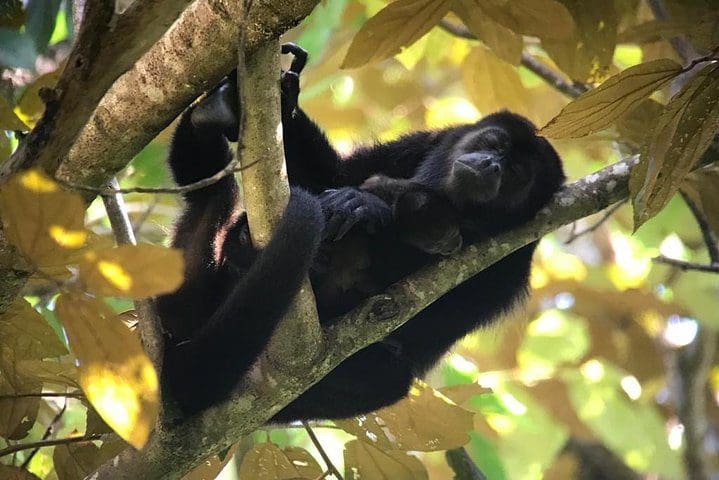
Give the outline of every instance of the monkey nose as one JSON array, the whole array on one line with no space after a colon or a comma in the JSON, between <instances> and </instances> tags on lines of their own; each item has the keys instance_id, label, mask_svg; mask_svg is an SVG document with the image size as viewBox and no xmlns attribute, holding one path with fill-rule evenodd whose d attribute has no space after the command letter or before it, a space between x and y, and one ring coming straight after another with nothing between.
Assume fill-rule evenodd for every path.
<instances>
[{"instance_id":1,"label":"monkey nose","mask_svg":"<svg viewBox=\"0 0 719 480\"><path fill-rule=\"evenodd\" d=\"M500 174L501 170L500 162L501 158L499 155L493 152L488 152L480 151L478 152L473 152L462 155L456 159L458 169L459 171L464 170L469 170L475 174L479 174L483 176L491 176Z\"/></svg>"}]
</instances>

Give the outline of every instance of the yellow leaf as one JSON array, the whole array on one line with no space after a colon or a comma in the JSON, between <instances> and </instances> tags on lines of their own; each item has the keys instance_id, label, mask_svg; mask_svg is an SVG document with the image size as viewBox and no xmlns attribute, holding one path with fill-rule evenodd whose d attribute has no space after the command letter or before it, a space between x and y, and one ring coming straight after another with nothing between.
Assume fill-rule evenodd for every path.
<instances>
[{"instance_id":1,"label":"yellow leaf","mask_svg":"<svg viewBox=\"0 0 719 480\"><path fill-rule=\"evenodd\" d=\"M143 350L139 340L102 301L81 295L62 294L57 301L55 311L67 333L72 350L80 362L80 384L88 400L103 419L121 437L136 448L140 448L145 444L157 417L159 405L158 380L155 370Z\"/></svg>"},{"instance_id":2,"label":"yellow leaf","mask_svg":"<svg viewBox=\"0 0 719 480\"><path fill-rule=\"evenodd\" d=\"M14 359L38 359L61 356L68 353L64 345L49 325L38 312L34 310L28 302L21 298L16 298L5 313L0 316L0 352L5 350L12 351ZM0 365L4 366L1 358Z\"/></svg>"},{"instance_id":3,"label":"yellow leaf","mask_svg":"<svg viewBox=\"0 0 719 480\"><path fill-rule=\"evenodd\" d=\"M511 64L518 64L520 60L523 44L522 36L516 33L510 29L496 22L483 11L483 2L478 2L475 0L455 0L452 9L462 20L471 32L500 58L505 61Z\"/></svg>"},{"instance_id":4,"label":"yellow leaf","mask_svg":"<svg viewBox=\"0 0 719 480\"><path fill-rule=\"evenodd\" d=\"M2 96L0 96L0 130L5 130L26 131L30 128L22 122L15 113L12 108Z\"/></svg>"},{"instance_id":5,"label":"yellow leaf","mask_svg":"<svg viewBox=\"0 0 719 480\"><path fill-rule=\"evenodd\" d=\"M555 0L515 0L510 2L503 0L472 0L477 5L481 5L483 11L495 21L518 33L538 37L544 39L564 39L570 37L574 30L574 22L570 13L563 4Z\"/></svg>"},{"instance_id":6,"label":"yellow leaf","mask_svg":"<svg viewBox=\"0 0 719 480\"><path fill-rule=\"evenodd\" d=\"M617 31L621 15L617 10L616 2L601 2L565 1L564 4L571 13L576 25L573 33L569 38L557 40L546 37L542 39L542 45L547 53L568 76L575 80L596 82L604 79L612 62L617 36Z\"/></svg>"},{"instance_id":7,"label":"yellow leaf","mask_svg":"<svg viewBox=\"0 0 719 480\"><path fill-rule=\"evenodd\" d=\"M319 474L315 474L320 468L303 466L300 468L293 462L300 458L308 459L306 455L298 456L297 449L289 450L289 455L275 444L269 443L261 443L253 446L244 457L239 470L239 480L284 480L313 479L318 478Z\"/></svg>"},{"instance_id":8,"label":"yellow leaf","mask_svg":"<svg viewBox=\"0 0 719 480\"><path fill-rule=\"evenodd\" d=\"M668 84L681 70L681 66L672 60L660 59L629 68L607 80L597 88L589 91L570 103L539 132L543 135L552 138L582 137L608 127L623 114L644 100L654 91Z\"/></svg>"},{"instance_id":9,"label":"yellow leaf","mask_svg":"<svg viewBox=\"0 0 719 480\"><path fill-rule=\"evenodd\" d=\"M183 259L181 253L177 250L149 244L123 245L115 248L100 250L91 250L85 253L80 265L80 276L92 293L108 296L123 296L137 299L175 291L183 281Z\"/></svg>"},{"instance_id":10,"label":"yellow leaf","mask_svg":"<svg viewBox=\"0 0 719 480\"><path fill-rule=\"evenodd\" d=\"M423 480L429 477L423 464L414 456L402 451L383 451L371 445L359 440L353 440L345 444L344 458L345 466L345 479L350 480L373 479L410 480Z\"/></svg>"},{"instance_id":11,"label":"yellow leaf","mask_svg":"<svg viewBox=\"0 0 719 480\"><path fill-rule=\"evenodd\" d=\"M501 109L508 109L518 113L526 115L528 109L527 92L520 80L516 68L500 59L485 47L476 47L467 57L462 69L464 87L475 106L485 115Z\"/></svg>"},{"instance_id":12,"label":"yellow leaf","mask_svg":"<svg viewBox=\"0 0 719 480\"><path fill-rule=\"evenodd\" d=\"M87 233L84 227L84 204L80 196L63 190L55 182L36 170L28 170L17 175L0 189L0 208L4 229L9 241L22 253L25 258L39 269L50 275L56 275L63 270L73 252L83 246Z\"/></svg>"},{"instance_id":13,"label":"yellow leaf","mask_svg":"<svg viewBox=\"0 0 719 480\"><path fill-rule=\"evenodd\" d=\"M388 5L374 16L367 21L353 39L341 68L356 68L371 62L382 60L390 57L400 52L402 48L415 42L437 24L448 11L450 6L450 0L396 0Z\"/></svg>"},{"instance_id":14,"label":"yellow leaf","mask_svg":"<svg viewBox=\"0 0 719 480\"><path fill-rule=\"evenodd\" d=\"M61 68L52 72L47 73L37 78L24 92L20 98L14 110L18 117L26 124L33 128L37 122L41 117L46 106L39 96L40 89L45 88L51 88L55 86L61 72Z\"/></svg>"},{"instance_id":15,"label":"yellow leaf","mask_svg":"<svg viewBox=\"0 0 719 480\"><path fill-rule=\"evenodd\" d=\"M719 66L711 64L691 78L680 92L671 99L655 126L649 142L643 146L640 155L640 163L630 172L630 197L633 203L635 229L657 213L666 205L699 159L711 144L719 127Z\"/></svg>"},{"instance_id":16,"label":"yellow leaf","mask_svg":"<svg viewBox=\"0 0 719 480\"><path fill-rule=\"evenodd\" d=\"M420 382L415 382L407 397L393 405L362 416L335 422L344 430L384 450L438 451L458 447L467 443L470 439L467 433L473 429L473 413L458 406L440 392Z\"/></svg>"}]
</instances>

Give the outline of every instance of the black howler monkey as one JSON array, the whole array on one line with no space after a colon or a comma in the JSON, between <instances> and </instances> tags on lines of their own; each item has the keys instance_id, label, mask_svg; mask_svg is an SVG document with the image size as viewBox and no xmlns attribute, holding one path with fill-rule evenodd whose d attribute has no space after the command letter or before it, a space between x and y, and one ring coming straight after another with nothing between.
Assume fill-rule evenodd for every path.
<instances>
[{"instance_id":1,"label":"black howler monkey","mask_svg":"<svg viewBox=\"0 0 719 480\"><path fill-rule=\"evenodd\" d=\"M428 263L435 255L452 253L462 244L486 239L531 220L559 188L565 179L558 155L546 140L536 135L535 127L524 118L506 111L490 115L473 124L408 134L394 141L364 146L342 159L319 128L297 105L300 72L306 54L295 46L285 45L282 52L295 54L297 63L281 76L284 146L290 183L319 196L326 217L323 248L329 252L329 265L315 266L311 274L322 325L331 324L335 316L353 307L359 300L381 290ZM405 396L414 377L424 375L458 339L508 310L526 294L530 265L536 242L514 252L441 297L386 338L357 352L272 418L278 422L317 418L346 418L391 404ZM213 165L204 172L212 175L229 160L210 156L224 141L218 132L236 129L236 123L228 125L226 93L234 87L230 80L204 101L209 120L204 123L215 130L218 145L196 148L194 161ZM213 310L195 306L195 322L203 322ZM183 175L184 161L170 160L177 177ZM248 340L253 346L247 357L257 355L259 335ZM219 363L212 376L227 375L227 363ZM219 277L201 288L213 290L224 281ZM235 235L228 234L223 244L242 244ZM189 251L202 247L190 239L183 244ZM199 400L195 405L217 400L222 394ZM286 274L279 263L276 280L282 280ZM183 389L182 395L199 395L191 387ZM218 342L236 342L236 338L216 337ZM265 321L253 315L251 322ZM344 267L341 259L351 259ZM211 390L210 379L204 385Z\"/></svg>"}]
</instances>

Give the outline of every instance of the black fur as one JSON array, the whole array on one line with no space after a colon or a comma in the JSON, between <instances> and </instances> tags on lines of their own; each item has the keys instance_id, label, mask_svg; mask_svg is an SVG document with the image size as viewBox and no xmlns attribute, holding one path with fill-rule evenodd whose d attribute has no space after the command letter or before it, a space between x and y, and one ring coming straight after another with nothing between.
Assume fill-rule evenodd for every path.
<instances>
[{"instance_id":1,"label":"black fur","mask_svg":"<svg viewBox=\"0 0 719 480\"><path fill-rule=\"evenodd\" d=\"M297 105L299 70L282 73L282 115L286 159L290 183L319 196L327 220L326 239L311 274L322 325L331 324L335 317L431 261L438 254L450 254L461 245L485 239L529 221L549 200L565 180L559 158L547 141L537 136L533 125L524 118L505 111L489 116L474 124L409 134L397 140L359 148L346 158L341 158L318 127ZM278 422L317 418L345 418L394 403L406 394L413 378L425 374L457 340L478 327L486 325L526 294L531 259L536 242L516 251L448 293L382 341L357 352L271 419ZM176 382L178 395L201 398L183 401L200 408L223 397L229 387L263 348L272 330L267 325L276 312L242 316L243 332L231 331L220 323L235 320L235 315L210 318L223 332L216 335L201 325L228 297L227 279L214 267L173 295L176 308L163 310L163 320L190 326L188 332L207 331L202 337L208 350L214 340L219 351L232 349L233 355L242 355L242 362L226 362L215 351L206 357L199 352L182 356L184 364L201 363L168 368L179 373ZM195 208L191 201L179 224L176 245L185 248L190 265L211 257L211 240L220 236L228 217L226 205L233 204L236 186L228 180L212 186L219 200ZM198 163L213 165L213 173L227 162L222 132L235 127L205 121L212 131L195 150L186 145L198 141L180 125L174 145L183 144L192 155L179 156L175 147L170 162L181 183L186 175L197 178ZM311 259L315 243L299 250L296 239L287 244L277 234L277 251L292 250L299 274ZM272 285L264 289L275 303L274 284L294 275L279 253L275 271L261 276ZM240 221L242 231L228 234L221 251L246 250L246 222ZM180 387L184 368L194 368L199 382ZM183 225L207 225L193 236L184 233ZM307 225L288 227L287 238L300 234ZM297 285L289 281L286 296L290 299ZM267 309L260 296L254 309ZM220 95L212 95L205 103L216 102ZM177 324L175 331L187 332L188 328ZM217 118L224 118L225 109L220 109ZM232 370L230 381L224 378Z\"/></svg>"},{"instance_id":2,"label":"black fur","mask_svg":"<svg viewBox=\"0 0 719 480\"><path fill-rule=\"evenodd\" d=\"M183 249L186 270L184 283L177 292L157 298L157 310L167 333L163 373L163 385L185 413L195 412L226 398L263 349L307 273L320 241L324 222L319 202L310 194L294 188L283 218L269 243L261 252L252 247L245 213L237 210L238 185L230 175L211 186L184 194L186 206L177 223L171 246ZM191 109L181 119L172 141L169 163L178 184L185 185L210 176L226 166L231 157L224 135L216 127L206 128L202 122L195 126Z\"/></svg>"}]
</instances>

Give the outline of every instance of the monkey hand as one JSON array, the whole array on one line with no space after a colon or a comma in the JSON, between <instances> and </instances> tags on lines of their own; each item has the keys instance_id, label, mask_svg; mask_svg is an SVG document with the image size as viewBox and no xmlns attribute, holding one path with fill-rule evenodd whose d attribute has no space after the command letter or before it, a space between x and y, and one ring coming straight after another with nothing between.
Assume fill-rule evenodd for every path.
<instances>
[{"instance_id":1,"label":"monkey hand","mask_svg":"<svg viewBox=\"0 0 719 480\"><path fill-rule=\"evenodd\" d=\"M377 196L354 187L343 187L339 189L328 190L321 194L320 200L326 219L325 238L339 240L356 225L362 226L367 233L374 233L386 226L392 219L392 210L390 206Z\"/></svg>"}]
</instances>

